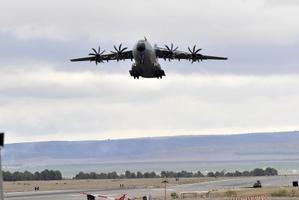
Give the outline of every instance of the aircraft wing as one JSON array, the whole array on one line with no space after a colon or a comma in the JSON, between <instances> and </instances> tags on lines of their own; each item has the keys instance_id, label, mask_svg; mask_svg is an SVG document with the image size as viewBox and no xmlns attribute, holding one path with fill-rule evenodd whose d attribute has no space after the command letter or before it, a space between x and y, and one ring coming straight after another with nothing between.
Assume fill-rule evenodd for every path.
<instances>
[{"instance_id":1,"label":"aircraft wing","mask_svg":"<svg viewBox=\"0 0 299 200\"><path fill-rule=\"evenodd\" d=\"M177 52L179 53L175 53L174 58L179 60L181 59L190 60L194 59L195 60L227 60L227 58L225 57L211 56L199 54L196 54L192 55L191 53L185 52Z\"/></svg>"},{"instance_id":2,"label":"aircraft wing","mask_svg":"<svg viewBox=\"0 0 299 200\"><path fill-rule=\"evenodd\" d=\"M105 61L116 60L116 61L129 59L133 59L133 54L131 50L127 51L118 52L114 52L107 54L102 54L105 52L100 53L100 52L93 49L95 53L88 54L90 55L86 57L77 58L69 60L72 62L86 61L90 61L90 62L94 61L97 63L95 64Z\"/></svg>"},{"instance_id":3,"label":"aircraft wing","mask_svg":"<svg viewBox=\"0 0 299 200\"><path fill-rule=\"evenodd\" d=\"M95 61L95 56L88 56L90 57L85 57L73 59L69 60L72 62L85 61Z\"/></svg>"},{"instance_id":4,"label":"aircraft wing","mask_svg":"<svg viewBox=\"0 0 299 200\"><path fill-rule=\"evenodd\" d=\"M84 192L80 192L80 194L85 195L87 198L87 200L125 200L126 193L125 195L124 193L121 197L117 198L110 196L98 194L92 194Z\"/></svg>"},{"instance_id":5,"label":"aircraft wing","mask_svg":"<svg viewBox=\"0 0 299 200\"><path fill-rule=\"evenodd\" d=\"M87 200L116 200L116 198L104 195L91 194L89 193L81 192L81 194L85 195L87 198Z\"/></svg>"},{"instance_id":6,"label":"aircraft wing","mask_svg":"<svg viewBox=\"0 0 299 200\"><path fill-rule=\"evenodd\" d=\"M227 58L225 57L212 56L204 55L197 53L202 49L197 49L193 48L193 52L190 48L189 52L182 51L176 50L166 49L157 47L155 50L156 50L156 55L158 58L162 58L166 60L172 60L174 59L179 60L183 59L184 60L189 60L193 62L197 61L208 60L227 60Z\"/></svg>"},{"instance_id":7,"label":"aircraft wing","mask_svg":"<svg viewBox=\"0 0 299 200\"><path fill-rule=\"evenodd\" d=\"M91 194L84 192L80 192L80 194L85 195L87 199L88 200L96 200L96 195Z\"/></svg>"}]
</instances>

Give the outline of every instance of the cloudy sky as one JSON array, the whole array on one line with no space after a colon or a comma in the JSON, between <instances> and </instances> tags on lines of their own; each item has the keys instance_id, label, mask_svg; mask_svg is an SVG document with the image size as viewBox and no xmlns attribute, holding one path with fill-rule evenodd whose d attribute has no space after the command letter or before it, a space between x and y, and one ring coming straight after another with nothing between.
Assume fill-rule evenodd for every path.
<instances>
[{"instance_id":1,"label":"cloudy sky","mask_svg":"<svg viewBox=\"0 0 299 200\"><path fill-rule=\"evenodd\" d=\"M299 4L297 0L149 0L41 0L2 0L0 9L0 129L6 132L6 143L28 141L126 138L171 135L198 134L223 134L268 131L299 130ZM100 65L96 66L92 63L70 63L68 59L88 55L90 48L100 46L107 50L112 50L112 45L122 43L131 48L144 35L151 43L160 45L174 43L184 50L189 46L196 44L203 49L202 53L229 57L229 61L209 61L193 64L186 62L161 62L162 67L166 72L166 76L163 80L151 79L134 80L129 75L130 61Z\"/></svg>"}]
</instances>

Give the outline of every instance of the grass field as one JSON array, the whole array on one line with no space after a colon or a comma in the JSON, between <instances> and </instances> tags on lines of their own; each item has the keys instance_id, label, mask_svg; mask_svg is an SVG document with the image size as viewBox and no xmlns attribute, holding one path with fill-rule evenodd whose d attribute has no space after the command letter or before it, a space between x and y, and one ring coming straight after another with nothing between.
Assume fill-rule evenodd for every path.
<instances>
[{"instance_id":1,"label":"grass field","mask_svg":"<svg viewBox=\"0 0 299 200\"><path fill-rule=\"evenodd\" d=\"M262 188L245 188L230 190L213 191L209 192L208 197L213 198L221 198L225 197L229 198L240 197L247 197L262 196L274 198L278 198L278 199L283 197L288 198L299 198L299 190L298 188L290 187L266 187Z\"/></svg>"},{"instance_id":2,"label":"grass field","mask_svg":"<svg viewBox=\"0 0 299 200\"><path fill-rule=\"evenodd\" d=\"M6 182L4 184L4 192L18 192L33 191L35 186L39 186L40 191L59 190L73 190L80 189L84 190L89 189L120 189L120 184L124 184L124 188L136 188L159 187L163 187L163 184L161 183L162 179L158 178L151 179L147 178L145 179L122 179L88 180L72 180L50 181L28 181ZM168 179L169 183L168 185L172 185L193 183L197 183L204 182L212 180L219 180L224 178L180 178L178 182L173 178Z\"/></svg>"},{"instance_id":3,"label":"grass field","mask_svg":"<svg viewBox=\"0 0 299 200\"><path fill-rule=\"evenodd\" d=\"M158 188L163 187L162 180L163 179L157 178L151 179L135 179L93 180L72 180L50 181L29 181L7 182L4 183L4 192L19 192L34 191L34 187L39 186L41 191L66 190L82 190L82 191L91 189L102 190L119 189L121 184L123 184L125 189L138 188ZM236 200L243 199L239 197L267 196L270 199L283 199L287 200L292 199L292 200L299 199L299 188L287 187L265 187L261 188L245 188L226 190L213 190L200 196L204 198L215 199L225 199ZM174 178L170 178L169 180L168 186L172 185L185 184L208 182L214 180L220 180L224 178L180 178L178 182ZM172 199L170 192L167 199ZM195 199L190 197L186 199Z\"/></svg>"}]
</instances>

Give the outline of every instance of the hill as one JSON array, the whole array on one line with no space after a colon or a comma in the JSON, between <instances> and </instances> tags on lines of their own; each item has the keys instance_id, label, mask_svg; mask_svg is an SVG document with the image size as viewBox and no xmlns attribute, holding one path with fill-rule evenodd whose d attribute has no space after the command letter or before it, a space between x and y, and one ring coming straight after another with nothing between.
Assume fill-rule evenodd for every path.
<instances>
[{"instance_id":1,"label":"hill","mask_svg":"<svg viewBox=\"0 0 299 200\"><path fill-rule=\"evenodd\" d=\"M260 133L233 135L199 136L184 136L162 137L113 140L91 141L57 141L9 144L5 146L3 153L4 164L9 166L26 164L33 165L78 164L83 162L96 163L126 162L155 161L237 161L260 160L299 160L299 132Z\"/></svg>"}]
</instances>

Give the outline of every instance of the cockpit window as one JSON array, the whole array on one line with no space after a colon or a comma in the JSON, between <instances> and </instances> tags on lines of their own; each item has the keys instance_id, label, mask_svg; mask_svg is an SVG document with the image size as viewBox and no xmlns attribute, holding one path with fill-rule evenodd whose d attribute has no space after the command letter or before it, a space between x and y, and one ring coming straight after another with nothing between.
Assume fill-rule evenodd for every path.
<instances>
[{"instance_id":1,"label":"cockpit window","mask_svg":"<svg viewBox=\"0 0 299 200\"><path fill-rule=\"evenodd\" d=\"M137 50L141 52L145 50L145 44L143 43L138 43L137 48Z\"/></svg>"}]
</instances>

